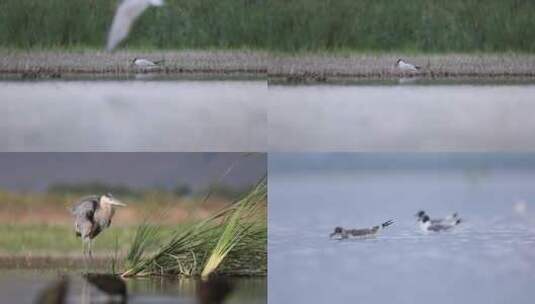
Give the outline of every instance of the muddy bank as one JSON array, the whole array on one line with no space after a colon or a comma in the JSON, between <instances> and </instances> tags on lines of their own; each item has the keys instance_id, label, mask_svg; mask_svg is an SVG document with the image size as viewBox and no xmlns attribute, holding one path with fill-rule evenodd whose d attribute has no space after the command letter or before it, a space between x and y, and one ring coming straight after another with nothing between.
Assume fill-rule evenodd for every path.
<instances>
[{"instance_id":1,"label":"muddy bank","mask_svg":"<svg viewBox=\"0 0 535 304\"><path fill-rule=\"evenodd\" d=\"M228 78L239 77L268 78L272 82L292 83L297 82L340 82L356 80L396 79L400 78L451 79L480 78L484 79L535 78L535 55L521 54L423 54L419 55L391 54L303 54L274 54L258 51L141 51L122 51L114 53L99 51L16 51L0 50L0 77L20 79L48 79L78 77L138 77L146 75L156 79L173 77L188 78ZM423 68L418 73L402 73L394 66L398 58L402 58ZM132 65L132 60L137 57L157 61L164 60L162 67L148 69L138 68Z\"/></svg>"},{"instance_id":2,"label":"muddy bank","mask_svg":"<svg viewBox=\"0 0 535 304\"><path fill-rule=\"evenodd\" d=\"M79 76L88 75L122 77L139 74L172 75L181 75L194 77L209 76L235 76L264 77L267 71L268 55L261 52L239 51L191 51L169 52L140 52L126 51L111 53L100 51L71 51L67 52L51 51L14 51L0 50L0 75L7 76L16 76L27 79L40 78L60 78L68 76ZM161 67L148 69L140 69L132 65L132 60L137 57L157 61L164 61Z\"/></svg>"},{"instance_id":3,"label":"muddy bank","mask_svg":"<svg viewBox=\"0 0 535 304\"><path fill-rule=\"evenodd\" d=\"M457 79L468 78L535 78L535 55L502 54L498 55L468 55L464 54L426 55L384 54L378 55L355 54L337 55L325 54L323 55L276 55L271 57L268 70L270 81L275 82L335 82L364 79L387 79L410 78L440 79L445 78ZM394 66L398 58L402 58L421 67L421 71L414 73L402 73Z\"/></svg>"}]
</instances>

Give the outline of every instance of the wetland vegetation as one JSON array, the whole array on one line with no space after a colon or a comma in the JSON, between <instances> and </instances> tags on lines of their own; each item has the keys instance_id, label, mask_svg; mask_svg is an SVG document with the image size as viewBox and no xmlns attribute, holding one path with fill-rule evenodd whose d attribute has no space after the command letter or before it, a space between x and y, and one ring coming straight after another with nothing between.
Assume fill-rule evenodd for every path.
<instances>
[{"instance_id":1,"label":"wetland vegetation","mask_svg":"<svg viewBox=\"0 0 535 304\"><path fill-rule=\"evenodd\" d=\"M124 272L125 276L146 275L176 275L199 276L204 272L205 277L214 272L230 275L265 275L267 271L267 234L266 213L267 185L264 178L259 184L248 190L238 192L221 185L212 187L208 192L193 193L184 187L178 186L172 194L159 191L136 192L124 187L116 187L129 203L129 207L119 211L111 229L102 234L95 242L95 267L115 272ZM80 240L74 236L68 205L79 196L79 191L101 187L96 184L86 185L55 185L45 194L27 194L0 192L0 216L2 220L0 227L0 267L12 267L72 268L82 260Z\"/></svg>"},{"instance_id":2,"label":"wetland vegetation","mask_svg":"<svg viewBox=\"0 0 535 304\"><path fill-rule=\"evenodd\" d=\"M504 1L499 0L477 1L454 0L450 1L402 0L355 1L351 0L268 0L168 0L165 9L150 9L144 13L135 25L125 47L137 49L245 49L280 51L330 51L335 50L395 52L534 52L535 48L531 30L535 27L535 2L522 0ZM42 1L32 0L5 0L0 3L0 45L12 48L91 48L102 49L118 1L100 0Z\"/></svg>"}]
</instances>

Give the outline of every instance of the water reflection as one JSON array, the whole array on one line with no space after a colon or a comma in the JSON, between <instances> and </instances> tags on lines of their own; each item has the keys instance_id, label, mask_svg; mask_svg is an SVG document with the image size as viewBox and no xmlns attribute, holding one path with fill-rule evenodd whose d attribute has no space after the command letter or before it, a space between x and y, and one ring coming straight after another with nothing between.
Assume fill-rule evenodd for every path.
<instances>
[{"instance_id":1,"label":"water reflection","mask_svg":"<svg viewBox=\"0 0 535 304\"><path fill-rule=\"evenodd\" d=\"M124 280L115 275L105 274L91 274L59 273L54 271L38 269L17 269L15 270L3 270L0 274L0 303L32 303L45 304L68 303L124 303L135 304L140 303L184 304L188 303L195 304L262 304L267 303L266 278L248 278L214 277L205 282L197 279L181 279L164 277L131 278Z\"/></svg>"}]
</instances>

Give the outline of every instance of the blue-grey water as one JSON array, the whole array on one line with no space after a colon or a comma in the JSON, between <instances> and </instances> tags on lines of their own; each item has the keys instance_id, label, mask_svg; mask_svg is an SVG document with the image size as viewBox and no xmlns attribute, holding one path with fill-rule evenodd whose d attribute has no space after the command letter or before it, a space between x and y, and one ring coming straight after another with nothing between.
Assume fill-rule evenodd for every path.
<instances>
[{"instance_id":1,"label":"blue-grey water","mask_svg":"<svg viewBox=\"0 0 535 304\"><path fill-rule=\"evenodd\" d=\"M263 81L149 81L118 80L71 81L0 81L0 151L48 151L52 152L63 151L179 151L184 152L265 151L267 143L267 107L265 102L267 86Z\"/></svg>"},{"instance_id":2,"label":"blue-grey water","mask_svg":"<svg viewBox=\"0 0 535 304\"><path fill-rule=\"evenodd\" d=\"M358 85L280 86L270 86L268 114L270 151L289 152L364 151L518 151L535 150L535 121L531 118L535 110L535 84L487 84L475 82L440 84L436 82L415 82L406 84L387 84L373 83Z\"/></svg>"},{"instance_id":3,"label":"blue-grey water","mask_svg":"<svg viewBox=\"0 0 535 304\"><path fill-rule=\"evenodd\" d=\"M535 155L495 154L269 154L269 276L268 283L269 303L532 303L535 298L535 188ZM464 221L451 232L425 234L419 230L414 215L421 208L436 218L457 211ZM392 218L396 222L375 238L337 241L329 239L329 233L337 226L348 228L360 228L375 225Z\"/></svg>"},{"instance_id":4,"label":"blue-grey water","mask_svg":"<svg viewBox=\"0 0 535 304\"><path fill-rule=\"evenodd\" d=\"M372 82L358 85L272 86L268 87L265 81L205 81L157 80L33 81L0 81L0 151L258 151L453 151L535 151L535 121L531 118L535 110L535 85L528 83L515 83L487 84L478 82L456 83L420 82L396 84Z\"/></svg>"}]
</instances>

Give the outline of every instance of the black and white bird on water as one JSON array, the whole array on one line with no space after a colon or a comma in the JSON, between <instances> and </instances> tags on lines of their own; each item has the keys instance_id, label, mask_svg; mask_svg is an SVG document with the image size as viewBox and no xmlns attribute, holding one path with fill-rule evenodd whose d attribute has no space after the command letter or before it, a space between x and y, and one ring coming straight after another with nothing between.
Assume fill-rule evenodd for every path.
<instances>
[{"instance_id":1,"label":"black and white bird on water","mask_svg":"<svg viewBox=\"0 0 535 304\"><path fill-rule=\"evenodd\" d=\"M455 213L449 215L444 218L433 218L429 217L432 224L445 224L452 223L457 221L461 222L461 220L458 215L459 214L455 212ZM420 220L425 216L428 214L425 211L421 210L419 212L414 215Z\"/></svg>"},{"instance_id":2,"label":"black and white bird on water","mask_svg":"<svg viewBox=\"0 0 535 304\"><path fill-rule=\"evenodd\" d=\"M360 238L374 236L381 230L394 223L390 220L385 222L380 225L374 226L370 228L352 229L345 229L341 227L336 227L333 233L330 234L330 238L340 239L356 238Z\"/></svg>"},{"instance_id":3,"label":"black and white bird on water","mask_svg":"<svg viewBox=\"0 0 535 304\"><path fill-rule=\"evenodd\" d=\"M92 258L92 240L101 233L104 229L108 228L115 213L114 206L119 206L123 207L127 205L114 198L111 194L109 194L98 196L96 195L85 197L76 202L71 209L74 219L74 225L76 236L81 237L82 241L83 251L84 256L88 255Z\"/></svg>"},{"instance_id":4,"label":"black and white bird on water","mask_svg":"<svg viewBox=\"0 0 535 304\"><path fill-rule=\"evenodd\" d=\"M403 61L405 60L399 59L398 59L396 63L396 67L402 72L417 72L422 69L420 68L422 67Z\"/></svg>"},{"instance_id":5,"label":"black and white bird on water","mask_svg":"<svg viewBox=\"0 0 535 304\"><path fill-rule=\"evenodd\" d=\"M164 5L164 0L123 0L119 5L116 11L108 36L106 50L111 51L117 47L117 45L127 37L135 20L150 6L155 6L159 7Z\"/></svg>"},{"instance_id":6,"label":"black and white bird on water","mask_svg":"<svg viewBox=\"0 0 535 304\"><path fill-rule=\"evenodd\" d=\"M152 61L147 59L141 58L137 58L137 57L132 60L132 64L136 67L141 68L156 68L161 66L164 62L164 60L156 61Z\"/></svg>"},{"instance_id":7,"label":"black and white bird on water","mask_svg":"<svg viewBox=\"0 0 535 304\"><path fill-rule=\"evenodd\" d=\"M446 231L450 230L461 223L461 219L458 219L453 221L437 223L433 223L428 215L425 215L418 220L419 224L421 230L425 232L437 232Z\"/></svg>"}]
</instances>

